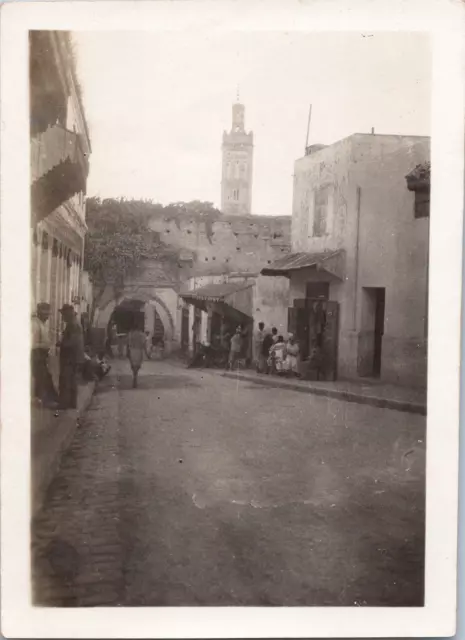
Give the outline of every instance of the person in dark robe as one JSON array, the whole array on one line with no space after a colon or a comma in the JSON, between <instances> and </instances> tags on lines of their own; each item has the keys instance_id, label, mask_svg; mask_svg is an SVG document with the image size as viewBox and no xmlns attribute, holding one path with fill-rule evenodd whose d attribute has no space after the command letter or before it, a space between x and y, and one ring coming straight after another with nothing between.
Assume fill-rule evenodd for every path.
<instances>
[{"instance_id":1,"label":"person in dark robe","mask_svg":"<svg viewBox=\"0 0 465 640\"><path fill-rule=\"evenodd\" d=\"M62 315L65 325L61 340L57 345L60 349L59 401L60 409L77 409L77 391L78 387L77 383L79 370L84 361L84 342L82 329L76 317L76 313L73 306L69 304L64 304L60 311Z\"/></svg>"},{"instance_id":2,"label":"person in dark robe","mask_svg":"<svg viewBox=\"0 0 465 640\"><path fill-rule=\"evenodd\" d=\"M274 333L266 333L263 339L262 346L261 345L262 353L262 357L264 361L265 365L264 369L266 374L270 374L271 369L268 363L270 355L270 350L274 343L273 337ZM277 329L276 332L277 334Z\"/></svg>"},{"instance_id":3,"label":"person in dark robe","mask_svg":"<svg viewBox=\"0 0 465 640\"><path fill-rule=\"evenodd\" d=\"M89 315L86 311L81 314L81 328L82 326L84 344L85 346L89 346L91 342L90 329L90 322Z\"/></svg>"}]
</instances>

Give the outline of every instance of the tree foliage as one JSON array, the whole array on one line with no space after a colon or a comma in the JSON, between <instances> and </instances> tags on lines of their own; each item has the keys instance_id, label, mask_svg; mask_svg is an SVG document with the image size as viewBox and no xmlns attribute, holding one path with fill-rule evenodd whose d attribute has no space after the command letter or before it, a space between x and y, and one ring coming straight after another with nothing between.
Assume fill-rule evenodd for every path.
<instances>
[{"instance_id":1,"label":"tree foliage","mask_svg":"<svg viewBox=\"0 0 465 640\"><path fill-rule=\"evenodd\" d=\"M87 198L86 221L89 229L86 237L85 252L85 267L88 271L94 286L94 302L103 292L107 284L111 284L117 288L121 288L128 277L137 274L145 259L161 259L177 255L177 250L160 241L159 234L151 230L149 224L151 217L162 216L167 220L174 220L179 227L181 217L189 217L205 222L205 227L210 240L212 235L212 223L221 216L221 212L208 202L195 201L186 203L176 202L165 206L144 200L109 199Z\"/></svg>"},{"instance_id":2,"label":"tree foliage","mask_svg":"<svg viewBox=\"0 0 465 640\"><path fill-rule=\"evenodd\" d=\"M148 217L146 213L146 203L142 202L137 206L131 201L108 199L88 198L87 203L87 212L86 221L89 229L86 237L85 252L85 267L88 271L94 287L94 300L102 294L107 284L111 284L116 288L122 287L127 277L135 275L140 268L143 260L149 258L156 258L163 252L164 246L160 241L158 235L152 232L148 225Z\"/></svg>"}]
</instances>

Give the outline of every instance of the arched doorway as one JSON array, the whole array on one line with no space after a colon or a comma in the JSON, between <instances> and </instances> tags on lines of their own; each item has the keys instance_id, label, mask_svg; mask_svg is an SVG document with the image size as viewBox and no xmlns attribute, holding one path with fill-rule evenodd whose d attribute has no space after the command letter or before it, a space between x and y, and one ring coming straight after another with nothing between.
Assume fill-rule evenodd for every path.
<instances>
[{"instance_id":1,"label":"arched doorway","mask_svg":"<svg viewBox=\"0 0 465 640\"><path fill-rule=\"evenodd\" d=\"M152 335L159 341L163 341L165 337L165 329L163 321L157 310L156 306L145 301L134 299L125 299L115 307L110 317L109 325L115 325L118 333L128 333L133 327L137 327Z\"/></svg>"},{"instance_id":2,"label":"arched doorway","mask_svg":"<svg viewBox=\"0 0 465 640\"><path fill-rule=\"evenodd\" d=\"M107 328L107 336L109 336L113 346L118 345L118 351L121 357L124 353L124 347L127 334L134 328L138 328L147 334L153 346L165 346L165 339L171 333L166 331L164 322L157 309L155 302L151 300L147 301L138 299L125 298L115 306L109 318Z\"/></svg>"},{"instance_id":3,"label":"arched doorway","mask_svg":"<svg viewBox=\"0 0 465 640\"><path fill-rule=\"evenodd\" d=\"M156 336L158 340L163 339L165 355L172 351L172 343L175 337L175 327L172 314L165 301L153 291L147 292L139 290L126 290L122 296L113 299L104 307L100 311L97 318L97 327L105 330L105 335L110 336L108 331L112 326L114 321L119 318L121 331L127 334L128 326L134 319L134 314L138 314L141 322L143 317L144 324L142 328L152 336Z\"/></svg>"}]
</instances>

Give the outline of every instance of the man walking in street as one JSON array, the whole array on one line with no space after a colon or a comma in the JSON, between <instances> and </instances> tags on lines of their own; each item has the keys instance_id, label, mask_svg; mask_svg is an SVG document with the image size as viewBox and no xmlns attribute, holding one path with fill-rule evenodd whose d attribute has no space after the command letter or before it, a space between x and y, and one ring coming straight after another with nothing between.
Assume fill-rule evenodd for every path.
<instances>
[{"instance_id":1,"label":"man walking in street","mask_svg":"<svg viewBox=\"0 0 465 640\"><path fill-rule=\"evenodd\" d=\"M40 401L45 408L57 408L58 396L48 366L48 360L51 343L50 344L49 333L47 324L50 316L51 309L49 303L38 303L36 314L32 319L32 338L31 369L34 386L33 391L34 397Z\"/></svg>"},{"instance_id":2,"label":"man walking in street","mask_svg":"<svg viewBox=\"0 0 465 640\"><path fill-rule=\"evenodd\" d=\"M265 336L265 326L263 322L258 323L258 329L255 333L254 338L254 356L256 367L257 373L261 373L265 370L266 364L266 359L263 353L263 344Z\"/></svg>"},{"instance_id":3,"label":"man walking in street","mask_svg":"<svg viewBox=\"0 0 465 640\"><path fill-rule=\"evenodd\" d=\"M82 329L76 318L76 313L73 306L69 304L64 304L60 312L65 323L65 328L61 340L57 345L60 349L59 401L61 409L77 409L77 379L79 367L84 361L84 345Z\"/></svg>"},{"instance_id":4,"label":"man walking in street","mask_svg":"<svg viewBox=\"0 0 465 640\"><path fill-rule=\"evenodd\" d=\"M127 353L133 376L133 388L137 388L138 384L138 377L139 371L142 365L144 354L147 355L147 350L146 337L140 324L136 322L135 326L132 327L128 335L128 340Z\"/></svg>"}]
</instances>

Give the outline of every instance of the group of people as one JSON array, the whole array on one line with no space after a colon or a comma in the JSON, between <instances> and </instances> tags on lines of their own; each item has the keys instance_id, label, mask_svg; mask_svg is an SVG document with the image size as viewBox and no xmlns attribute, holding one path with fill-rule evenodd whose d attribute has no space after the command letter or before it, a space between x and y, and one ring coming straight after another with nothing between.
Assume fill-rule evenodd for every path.
<instances>
[{"instance_id":1,"label":"group of people","mask_svg":"<svg viewBox=\"0 0 465 640\"><path fill-rule=\"evenodd\" d=\"M281 375L292 374L297 377L300 377L299 365L300 353L299 345L295 340L293 334L288 334L286 341L282 335L278 334L277 328L273 327L271 331L267 331L263 322L260 322L254 336L254 354L257 373L276 374Z\"/></svg>"},{"instance_id":2,"label":"group of people","mask_svg":"<svg viewBox=\"0 0 465 640\"><path fill-rule=\"evenodd\" d=\"M59 380L57 392L49 367L49 356L52 345L50 337L48 323L51 313L51 308L50 304L43 302L37 305L36 312L32 319L32 335L31 368L33 387L33 397L45 408L66 410L77 409L78 379L80 374L84 377L101 378L109 372L109 367L105 362L102 355L92 357L85 343L83 329L78 320L76 312L73 306L65 303L60 310L65 326L61 338L56 344L59 349Z\"/></svg>"}]
</instances>

